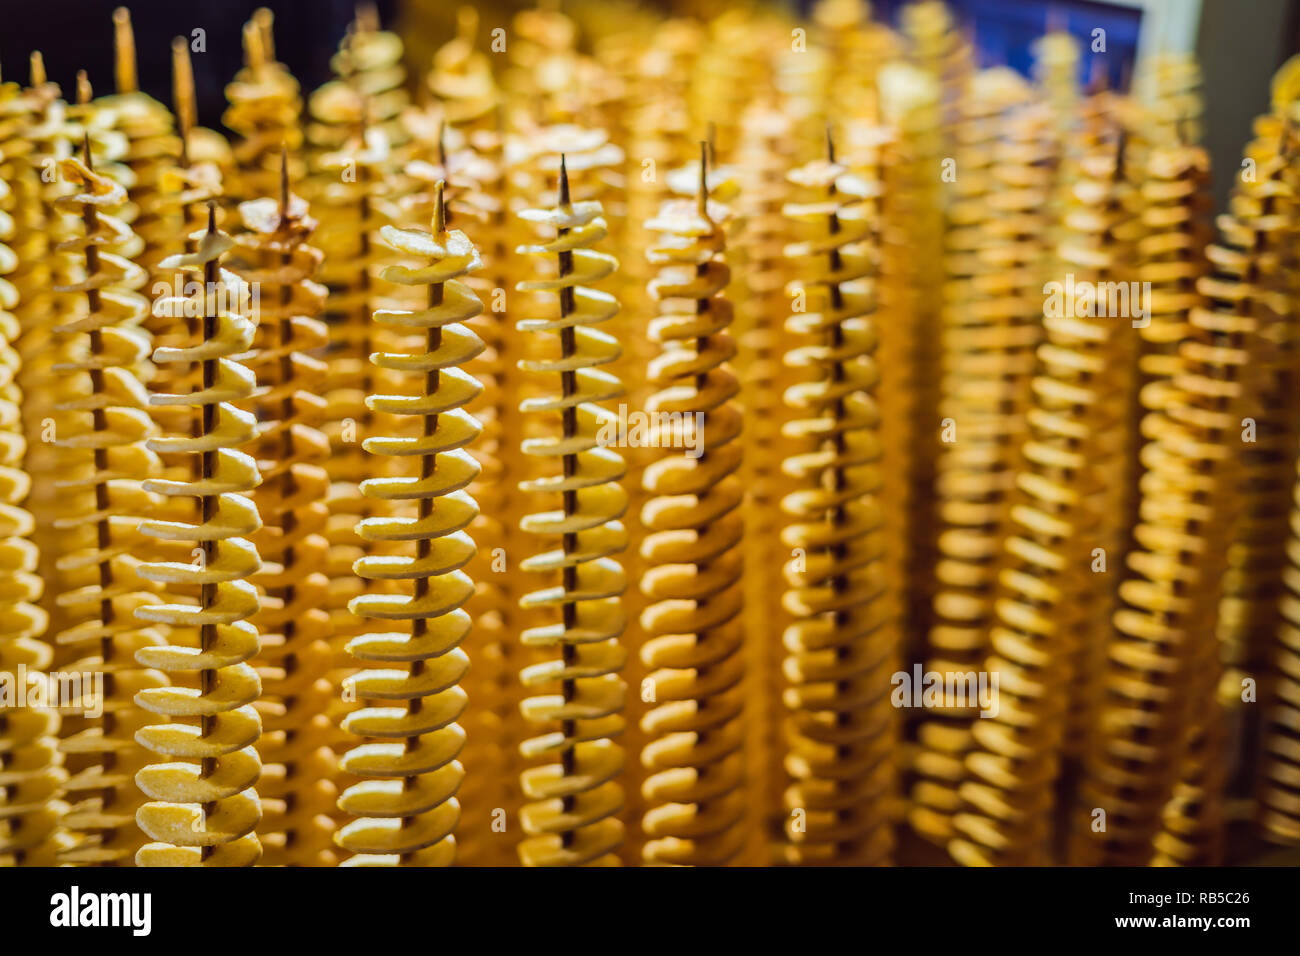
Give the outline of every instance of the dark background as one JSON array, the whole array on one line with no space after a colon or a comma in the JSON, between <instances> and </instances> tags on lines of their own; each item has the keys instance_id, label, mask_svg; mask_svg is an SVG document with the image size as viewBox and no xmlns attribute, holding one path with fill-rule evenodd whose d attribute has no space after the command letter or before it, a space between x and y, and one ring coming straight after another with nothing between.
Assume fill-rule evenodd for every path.
<instances>
[{"instance_id":1,"label":"dark background","mask_svg":"<svg viewBox=\"0 0 1300 956\"><path fill-rule=\"evenodd\" d=\"M1082 51L1087 51L1093 28L1106 29L1107 53L1105 60L1109 85L1113 88L1121 88L1131 71L1137 49L1138 32L1142 14L1140 9L1087 0L946 0L962 30L974 28L979 68L1007 65L1028 76L1033 66L1032 43L1047 31L1048 25L1071 32L1079 40ZM876 18L897 24L899 11L907 0L875 0L872 7ZM1086 82L1092 67L1085 52L1079 80Z\"/></svg>"},{"instance_id":2,"label":"dark background","mask_svg":"<svg viewBox=\"0 0 1300 956\"><path fill-rule=\"evenodd\" d=\"M275 13L276 54L308 91L330 78L329 62L355 13L353 0L135 0L19 0L0 0L0 69L4 79L27 83L29 54L33 49L42 51L50 79L60 84L67 99L74 97L76 71L85 68L97 95L114 92L112 11L121 4L130 9L136 40L140 87L170 107L171 101L170 41L177 36L189 37L195 28L206 30L206 52L192 54L201 125L218 128L225 105L224 88L242 64L242 26L257 7L266 6ZM379 0L377 5L385 27L393 24L398 0Z\"/></svg>"},{"instance_id":3,"label":"dark background","mask_svg":"<svg viewBox=\"0 0 1300 956\"><path fill-rule=\"evenodd\" d=\"M223 89L242 63L241 26L258 6L268 6L276 13L276 53L308 91L330 78L329 61L355 12L352 0L127 0L135 26L141 86L170 106L170 40L200 27L206 31L207 52L193 54L201 124L218 129L225 104ZM1221 209L1231 184L1254 116L1268 108L1269 80L1279 65L1300 48L1300 0L1201 0L1197 51L1205 79L1205 144L1211 157L1216 198ZM1092 28L1107 29L1108 54L1104 60L1112 87L1121 87L1131 68L1142 17L1140 6L1084 0L947 0L959 24L974 28L980 66L1006 64L1027 73L1031 63L1030 45L1053 17L1078 37L1082 45L1081 80L1094 67L1087 51ZM42 50L50 77L72 97L77 69L86 69L98 94L113 91L112 11L122 0L0 0L0 76L26 83L30 50ZM378 0L383 26L397 29L404 10L419 7L418 15L406 14L406 22L438 35L422 37L421 50L434 49L452 35L456 7L472 1L483 10L485 23L509 24L509 11L533 4L528 0ZM725 0L642 0L677 13L717 11ZM904 0L871 0L874 18L896 24ZM787 5L808 10L813 0L798 0ZM1146 0L1179 6L1194 0ZM427 64L407 64L422 73Z\"/></svg>"}]
</instances>

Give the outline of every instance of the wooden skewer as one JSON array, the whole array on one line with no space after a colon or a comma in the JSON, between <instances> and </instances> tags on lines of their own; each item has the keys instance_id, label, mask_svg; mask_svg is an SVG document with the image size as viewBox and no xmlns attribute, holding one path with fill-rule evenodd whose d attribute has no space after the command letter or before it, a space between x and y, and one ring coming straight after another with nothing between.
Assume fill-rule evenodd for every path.
<instances>
[{"instance_id":1,"label":"wooden skewer","mask_svg":"<svg viewBox=\"0 0 1300 956\"><path fill-rule=\"evenodd\" d=\"M182 167L189 167L188 141L190 133L197 123L197 116L193 73L188 43L184 37L175 37L172 42L173 86L173 103L177 119L181 143L180 163Z\"/></svg>"},{"instance_id":2,"label":"wooden skewer","mask_svg":"<svg viewBox=\"0 0 1300 956\"><path fill-rule=\"evenodd\" d=\"M117 7L113 14L114 29L115 73L116 89L119 94L138 92L137 57L133 29L129 11L124 7Z\"/></svg>"},{"instance_id":3,"label":"wooden skewer","mask_svg":"<svg viewBox=\"0 0 1300 956\"><path fill-rule=\"evenodd\" d=\"M250 70L257 71L265 67L269 59L263 33L255 22L251 20L243 26L243 35L245 58L246 64Z\"/></svg>"},{"instance_id":4,"label":"wooden skewer","mask_svg":"<svg viewBox=\"0 0 1300 956\"><path fill-rule=\"evenodd\" d=\"M252 21L259 33L265 62L269 64L275 62L275 48L273 31L274 15L270 9L262 7L253 12Z\"/></svg>"}]
</instances>

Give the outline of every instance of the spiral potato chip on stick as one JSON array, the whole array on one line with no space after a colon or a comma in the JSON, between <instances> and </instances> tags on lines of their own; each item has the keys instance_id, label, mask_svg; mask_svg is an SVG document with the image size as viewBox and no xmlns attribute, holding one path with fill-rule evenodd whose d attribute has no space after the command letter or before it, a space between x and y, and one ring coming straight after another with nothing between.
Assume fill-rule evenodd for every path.
<instances>
[{"instance_id":1,"label":"spiral potato chip on stick","mask_svg":"<svg viewBox=\"0 0 1300 956\"><path fill-rule=\"evenodd\" d=\"M519 283L520 290L556 294L559 307L549 316L520 320L520 331L545 335L559 347L520 362L525 372L559 375L560 386L521 403L524 414L560 413L561 432L523 440L523 454L553 463L543 475L520 483L520 490L561 495L561 509L530 514L523 519L522 530L561 541L559 548L526 558L521 569L560 577L560 583L531 592L520 603L525 610L546 611L552 620L523 631L522 643L548 652L548 659L525 669L520 678L530 691L559 682L558 693L536 694L522 702L523 716L543 732L521 744L523 756L547 761L521 775L526 802L520 818L527 838L518 847L524 866L615 865L624 827L617 816L622 807L622 749L613 738L622 733L625 686L619 674L627 655L618 641L626 621L621 597L627 582L615 555L627 547L627 534L620 520L628 500L619 482L624 470L622 458L596 437L609 413L596 403L622 394L619 380L603 368L619 355L618 339L593 327L612 318L620 308L614 296L590 287L617 267L613 257L591 248L607 234L599 202L573 202L565 159L562 155L557 206L520 212L523 219L555 228L556 238L518 248L519 253L557 259L556 274Z\"/></svg>"},{"instance_id":2,"label":"spiral potato chip on stick","mask_svg":"<svg viewBox=\"0 0 1300 956\"><path fill-rule=\"evenodd\" d=\"M336 833L337 844L354 854L347 865L444 866L454 862L460 806L455 796L465 773L457 758L466 738L458 721L467 699L460 685L470 662L460 647L472 623L463 606L475 589L464 569L476 546L465 530L479 511L466 489L480 469L464 447L477 439L481 426L463 409L482 387L461 368L484 348L481 340L462 323L482 311L482 304L460 277L481 265L477 251L463 232L448 229L439 187L432 232L384 227L383 240L402 256L425 261L420 266L392 265L382 271L386 281L427 288L427 306L416 310L377 309L375 322L409 333L415 352L377 351L370 357L375 366L411 377L419 386L414 394L380 394L367 397L370 408L399 418L414 417L418 434L366 438L366 451L410 463L405 474L365 480L361 489L368 496L394 505L394 513L362 519L356 530L366 540L389 543L414 542L414 553L370 554L357 559L355 573L369 582L410 582L411 594L376 591L353 598L350 607L359 617L410 624L407 631L366 632L348 642L349 651L364 669L348 679L358 699L395 702L363 707L344 718L345 730L366 739L342 757L343 770L364 779L343 791L338 807L355 818Z\"/></svg>"},{"instance_id":3,"label":"spiral potato chip on stick","mask_svg":"<svg viewBox=\"0 0 1300 956\"><path fill-rule=\"evenodd\" d=\"M203 282L194 302L178 296L161 303L175 314L197 308L202 320L198 341L186 347L164 347L154 351L154 362L199 364L202 384L195 392L151 394L150 404L197 408L202 420L196 433L149 439L148 448L158 454L194 455L199 463L189 479L150 479L144 490L170 498L193 498L196 512L190 520L145 520L139 530L161 540L193 542L195 560L141 564L139 575L165 589L198 589L200 601L151 604L135 609L136 618L168 626L167 643L137 651L138 663L177 677L177 686L140 690L136 704L166 721L139 729L135 738L155 759L136 774L136 783L149 800L137 810L137 823L151 840L135 854L140 866L251 866L259 860L262 846L254 831L262 816L255 788L262 767L256 746L262 723L254 705L261 694L261 680L249 661L259 653L259 634L249 620L259 611L258 592L250 580L262 566L251 536L262 526L257 510L247 495L262 482L254 458L239 449L256 438L256 418L236 405L248 401L257 386L253 372L235 358L251 348L255 327L249 313L250 289L222 264L234 242L216 227L216 206L210 203L208 224L195 252L170 256L159 265L172 270L201 270Z\"/></svg>"},{"instance_id":4,"label":"spiral potato chip on stick","mask_svg":"<svg viewBox=\"0 0 1300 956\"><path fill-rule=\"evenodd\" d=\"M259 833L267 865L332 865L337 762L330 745L335 732L327 712L337 693L330 681L332 625L327 603L332 581L326 574L329 544L323 534L329 515L328 438L317 427L327 408L318 392L325 373L324 361L313 356L329 343L328 328L320 318L328 290L313 280L323 254L308 243L315 224L304 201L289 192L287 154L283 161L280 197L243 202L238 209L245 231L235 238L241 262L235 267L244 281L259 289L259 324L249 365L257 376L258 439L253 448L263 480L253 496L264 524L254 540L264 563L256 581L266 591L253 622L261 634L261 653L255 662L263 678L263 694L257 705L264 725L258 748L264 763L259 789L264 813Z\"/></svg>"}]
</instances>

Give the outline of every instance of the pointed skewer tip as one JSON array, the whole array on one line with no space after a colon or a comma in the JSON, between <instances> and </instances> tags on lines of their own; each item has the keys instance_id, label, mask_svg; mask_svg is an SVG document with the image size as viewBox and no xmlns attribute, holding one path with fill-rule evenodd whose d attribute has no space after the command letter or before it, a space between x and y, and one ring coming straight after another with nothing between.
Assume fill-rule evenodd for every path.
<instances>
[{"instance_id":1,"label":"pointed skewer tip","mask_svg":"<svg viewBox=\"0 0 1300 956\"><path fill-rule=\"evenodd\" d=\"M282 142L281 147L280 186L280 210L282 219L287 212L289 203L290 182L288 149L286 144Z\"/></svg>"},{"instance_id":2,"label":"pointed skewer tip","mask_svg":"<svg viewBox=\"0 0 1300 956\"><path fill-rule=\"evenodd\" d=\"M136 70L136 56L135 39L130 14L126 7L119 6L113 11L114 33L115 77L118 93L131 93L138 91L138 80Z\"/></svg>"},{"instance_id":3,"label":"pointed skewer tip","mask_svg":"<svg viewBox=\"0 0 1300 956\"><path fill-rule=\"evenodd\" d=\"M700 140L699 176L697 194L697 206L699 213L703 216L707 214L708 188L709 149L707 140Z\"/></svg>"},{"instance_id":4,"label":"pointed skewer tip","mask_svg":"<svg viewBox=\"0 0 1300 956\"><path fill-rule=\"evenodd\" d=\"M435 200L433 226L435 234L440 235L446 232L446 223L447 215L445 197L445 180L439 179L435 184Z\"/></svg>"}]
</instances>

